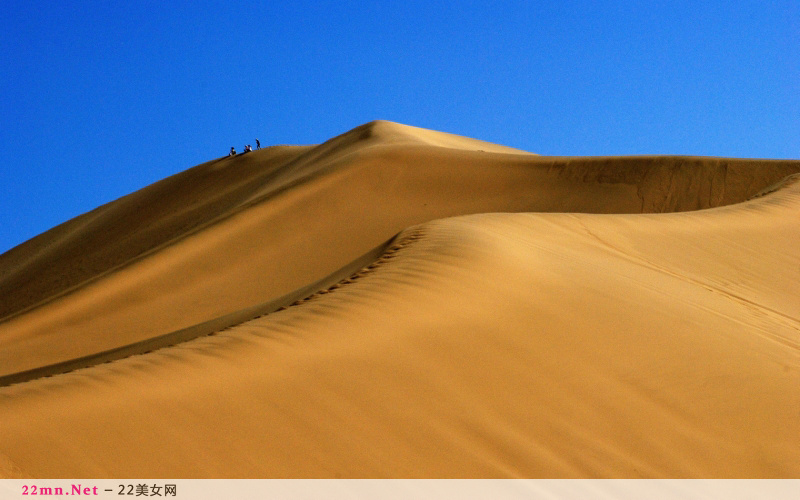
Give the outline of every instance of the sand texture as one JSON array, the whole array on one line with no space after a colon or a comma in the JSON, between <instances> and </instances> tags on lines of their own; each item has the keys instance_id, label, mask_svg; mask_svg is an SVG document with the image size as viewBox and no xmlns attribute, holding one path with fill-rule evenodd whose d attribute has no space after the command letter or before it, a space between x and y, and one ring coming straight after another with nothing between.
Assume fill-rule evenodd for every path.
<instances>
[{"instance_id":1,"label":"sand texture","mask_svg":"<svg viewBox=\"0 0 800 500\"><path fill-rule=\"evenodd\" d=\"M75 218L0 256L0 477L224 478L299 477L388 477L671 478L800 477L800 161L664 156L610 157L547 157L449 134L377 120L316 146L278 146L202 164Z\"/></svg>"}]
</instances>

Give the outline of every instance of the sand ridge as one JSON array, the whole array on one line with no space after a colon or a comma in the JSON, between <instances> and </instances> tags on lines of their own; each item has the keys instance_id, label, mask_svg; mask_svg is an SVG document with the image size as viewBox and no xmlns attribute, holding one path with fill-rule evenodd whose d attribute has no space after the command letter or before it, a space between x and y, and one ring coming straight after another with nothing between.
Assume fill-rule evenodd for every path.
<instances>
[{"instance_id":1,"label":"sand ridge","mask_svg":"<svg viewBox=\"0 0 800 500\"><path fill-rule=\"evenodd\" d=\"M405 227L442 217L481 212L558 212L627 213L687 210L738 202L791 173L797 163L673 157L595 158L556 158L509 152L501 146L491 153L483 142L384 122L372 122L315 147L279 148L211 162L156 184L97 210L113 214L84 233L82 222L68 237L63 259L44 256L8 266L0 285L13 288L4 304L27 300L32 289L69 275L75 268L74 259L98 254L97 263L117 263L65 291L57 286L38 290L52 295L0 322L0 377L101 353L188 328L287 295L336 271L394 236ZM118 221L134 218L146 200L192 199L218 190L226 197L224 206L214 200L198 202L193 230L175 233L149 231L149 227L176 227L177 222L136 225L133 231L151 250L131 257L126 253L130 247L108 239L107 246L96 244L92 235L104 235L108 227L120 232ZM186 212L167 209L176 202L164 201L160 217L185 223ZM47 248L61 248L59 235L68 229L61 227L39 238ZM12 257L22 255L31 246L36 257L39 243L36 239L14 250ZM56 350L48 349L55 336L73 339ZM69 246L86 239L89 251ZM196 181L197 176L210 176L206 183ZM721 178L717 183L702 180Z\"/></svg>"},{"instance_id":2,"label":"sand ridge","mask_svg":"<svg viewBox=\"0 0 800 500\"><path fill-rule=\"evenodd\" d=\"M538 156L455 136L380 121L367 124L319 146L285 147L212 162L132 197L167 199L206 169L213 178L203 189L226 194L196 210L191 228L172 221L152 222L165 231L132 230L149 250L131 257L113 245L97 250L116 263L66 293L43 278L36 285L55 296L0 323L2 376L139 342L251 308L311 285L294 306L239 319L208 336L85 369L0 388L0 452L15 469L2 474L44 477L792 477L798 474L799 324L796 312L800 238L796 216L800 201L796 182L770 187L800 170L800 162L680 157L559 158ZM70 265L69 247L91 223L79 220L58 228L0 258L1 280L9 288L27 270ZM113 210L134 218L137 204L119 201L88 218ZM389 248L353 269L346 266L375 248ZM154 458L137 450L153 447L178 451Z\"/></svg>"}]
</instances>

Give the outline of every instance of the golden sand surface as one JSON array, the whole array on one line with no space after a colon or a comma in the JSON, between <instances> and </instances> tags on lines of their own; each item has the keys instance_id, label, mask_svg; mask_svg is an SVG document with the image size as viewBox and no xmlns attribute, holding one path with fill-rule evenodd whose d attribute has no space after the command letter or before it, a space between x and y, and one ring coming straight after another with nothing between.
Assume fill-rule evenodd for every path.
<instances>
[{"instance_id":1,"label":"golden sand surface","mask_svg":"<svg viewBox=\"0 0 800 500\"><path fill-rule=\"evenodd\" d=\"M377 120L316 146L278 146L202 164L64 223L0 256L0 477L192 478L375 477L681 478L798 477L800 469L800 161L664 156L610 157L547 157L449 134Z\"/></svg>"}]
</instances>

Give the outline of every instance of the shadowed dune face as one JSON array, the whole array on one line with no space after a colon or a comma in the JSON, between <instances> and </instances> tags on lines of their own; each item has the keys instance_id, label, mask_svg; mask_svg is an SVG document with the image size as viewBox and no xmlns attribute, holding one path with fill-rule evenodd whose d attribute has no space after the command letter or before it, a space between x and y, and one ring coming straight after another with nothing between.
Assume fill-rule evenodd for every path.
<instances>
[{"instance_id":1,"label":"shadowed dune face","mask_svg":"<svg viewBox=\"0 0 800 500\"><path fill-rule=\"evenodd\" d=\"M4 474L61 477L635 477L788 477L797 475L800 398L800 320L796 313L800 267L799 184L791 182L760 198L744 202L800 170L800 161L673 157L543 157L475 140L386 122L372 122L317 146L283 146L208 162L83 215L0 256L0 378L146 341L220 318L235 317L220 334L73 372L0 388L0 457L8 456ZM252 320L240 314L314 283L326 284L311 300ZM354 278L331 288L325 278L402 232L389 249ZM140 451L150 445L172 450L156 460Z\"/></svg>"}]
</instances>

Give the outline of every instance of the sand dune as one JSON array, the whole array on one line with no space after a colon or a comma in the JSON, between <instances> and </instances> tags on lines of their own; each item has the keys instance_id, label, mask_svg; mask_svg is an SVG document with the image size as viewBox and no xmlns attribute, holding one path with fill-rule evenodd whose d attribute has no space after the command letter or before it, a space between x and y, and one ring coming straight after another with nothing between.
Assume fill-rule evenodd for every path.
<instances>
[{"instance_id":1,"label":"sand dune","mask_svg":"<svg viewBox=\"0 0 800 500\"><path fill-rule=\"evenodd\" d=\"M281 146L208 162L78 217L0 256L0 476L71 477L796 477L800 471L800 288L800 181L800 161L675 157L544 157L472 139L381 121L367 124L317 146Z\"/></svg>"}]
</instances>

